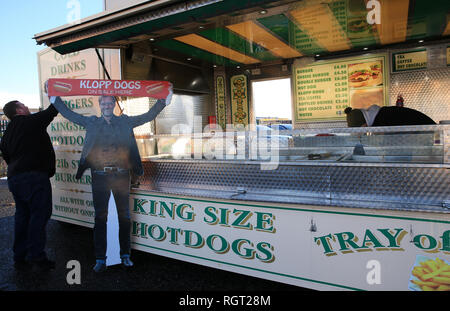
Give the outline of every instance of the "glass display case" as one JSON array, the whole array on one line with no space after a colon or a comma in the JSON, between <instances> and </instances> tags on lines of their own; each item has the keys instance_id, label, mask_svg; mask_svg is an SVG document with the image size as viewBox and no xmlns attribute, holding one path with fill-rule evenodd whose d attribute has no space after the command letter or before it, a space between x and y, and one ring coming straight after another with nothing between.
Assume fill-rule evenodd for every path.
<instances>
[{"instance_id":1,"label":"glass display case","mask_svg":"<svg viewBox=\"0 0 450 311\"><path fill-rule=\"evenodd\" d=\"M446 164L444 157L446 151L444 137L450 125L431 125L427 126L407 126L372 128L303 129L297 130L281 131L258 127L256 131L238 131L224 132L211 129L205 133L195 134L158 135L152 138L155 148L150 155L148 150L143 150L145 142L141 142L141 154L146 154L143 159L161 159L184 160L188 159L219 160L226 160L273 161L305 164L315 162L340 163L388 163L429 164Z\"/></svg>"},{"instance_id":2,"label":"glass display case","mask_svg":"<svg viewBox=\"0 0 450 311\"><path fill-rule=\"evenodd\" d=\"M139 189L144 190L203 197L258 201L384 209L398 209L448 212L449 156L449 125L430 125L426 126L406 126L400 127L315 129L261 132L256 131L228 132L210 131L204 134L155 135L155 154L143 157L145 174L139 181Z\"/></svg>"}]
</instances>

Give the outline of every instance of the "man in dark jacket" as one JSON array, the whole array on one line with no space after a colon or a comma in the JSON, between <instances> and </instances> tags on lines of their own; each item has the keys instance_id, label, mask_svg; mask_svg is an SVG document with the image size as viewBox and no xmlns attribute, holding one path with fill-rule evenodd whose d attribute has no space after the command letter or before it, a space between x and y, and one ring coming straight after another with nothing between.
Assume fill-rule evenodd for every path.
<instances>
[{"instance_id":1,"label":"man in dark jacket","mask_svg":"<svg viewBox=\"0 0 450 311\"><path fill-rule=\"evenodd\" d=\"M133 130L134 128L152 120L170 103L173 92L171 85L166 99L159 99L148 112L137 116L129 116L125 115L115 116L113 112L116 103L114 96L99 96L99 103L102 117L92 116L84 116L70 110L59 97L51 97L50 100L64 117L86 129L86 135L77 173L75 178L79 179L87 168L91 168L92 182L92 190L95 213L94 236L94 243L96 262L94 269L95 273L106 271L107 227L108 204L111 190L115 199L119 221L119 234L120 254L123 267L129 267L133 266L130 256L130 231L131 227L129 207L130 174L137 176L143 175L143 169Z\"/></svg>"},{"instance_id":2,"label":"man in dark jacket","mask_svg":"<svg viewBox=\"0 0 450 311\"><path fill-rule=\"evenodd\" d=\"M375 105L373 105L367 109L352 109L351 107L347 107L344 111L347 119L347 123L349 127L362 127L367 126L371 127L384 126L422 125L431 125L436 124L431 118L419 111L410 108L393 106L388 106L382 107Z\"/></svg>"},{"instance_id":3,"label":"man in dark jacket","mask_svg":"<svg viewBox=\"0 0 450 311\"><path fill-rule=\"evenodd\" d=\"M55 173L55 154L46 128L58 113L53 105L38 113L31 114L27 106L18 101L11 101L4 106L3 111L10 120L1 142L0 148L4 159L8 166L7 174L9 189L13 195L15 202L15 231L13 249L16 268L26 267L31 262L43 268L54 268L56 264L48 259L45 251L46 237L46 225L52 213L52 193L50 179Z\"/></svg>"}]
</instances>

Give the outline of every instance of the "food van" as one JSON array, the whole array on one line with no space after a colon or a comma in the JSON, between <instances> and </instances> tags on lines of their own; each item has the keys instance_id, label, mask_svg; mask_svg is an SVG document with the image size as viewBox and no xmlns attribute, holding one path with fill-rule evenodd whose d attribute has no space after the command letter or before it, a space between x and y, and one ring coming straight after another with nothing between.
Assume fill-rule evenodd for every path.
<instances>
[{"instance_id":1,"label":"food van","mask_svg":"<svg viewBox=\"0 0 450 311\"><path fill-rule=\"evenodd\" d=\"M173 83L175 94L172 101L155 120L134 130L145 172L132 187L130 198L132 221L132 245L134 249L233 272L319 290L450 290L450 269L450 39L450 9L448 1L400 0L349 0L255 1L214 0L182 1L153 1L105 2L105 11L75 23L37 34L34 40L49 47L38 54L41 83L49 78L141 80L165 80ZM58 116L48 129L57 153L57 172L52 181L54 192L53 219L92 227L94 216L89 171L79 180L74 178L84 138L84 129ZM256 125L254 83L282 79L289 80L292 130L258 132ZM435 125L348 128L344 111L346 107L365 109L372 105L409 107L423 112L435 121ZM147 111L156 101L151 98L121 97L116 113L135 115ZM99 110L95 96L65 97L67 106L80 113L96 114ZM42 93L42 106L48 106L48 99ZM270 88L270 92L283 96L278 88ZM281 99L270 104L277 106L284 105Z\"/></svg>"}]
</instances>

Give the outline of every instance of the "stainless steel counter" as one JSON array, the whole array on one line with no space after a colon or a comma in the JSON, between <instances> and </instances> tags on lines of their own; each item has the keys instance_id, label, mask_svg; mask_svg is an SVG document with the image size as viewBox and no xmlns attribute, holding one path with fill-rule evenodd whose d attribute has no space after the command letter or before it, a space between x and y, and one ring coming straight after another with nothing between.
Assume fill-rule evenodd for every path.
<instances>
[{"instance_id":1,"label":"stainless steel counter","mask_svg":"<svg viewBox=\"0 0 450 311\"><path fill-rule=\"evenodd\" d=\"M279 148L277 162L261 161L257 156L253 157L248 147L243 161L236 157L228 160L189 156L185 159L178 159L172 155L157 155L144 159L145 175L140 178L140 189L145 190L200 197L271 202L378 209L407 210L450 213L450 196L449 125L431 126L352 129L329 129L330 136L314 136L324 130L291 131L282 135L292 135L291 145ZM364 154L355 153L355 144L363 144ZM245 136L248 141L248 132Z\"/></svg>"},{"instance_id":2,"label":"stainless steel counter","mask_svg":"<svg viewBox=\"0 0 450 311\"><path fill-rule=\"evenodd\" d=\"M203 197L256 201L368 208L424 211L450 213L450 171L447 165L388 164L365 164L324 162L320 163L294 163L280 162L277 168L272 170L261 170L260 163L249 161L218 161L153 159L144 162L145 176L140 179L140 189L160 191L165 193Z\"/></svg>"}]
</instances>

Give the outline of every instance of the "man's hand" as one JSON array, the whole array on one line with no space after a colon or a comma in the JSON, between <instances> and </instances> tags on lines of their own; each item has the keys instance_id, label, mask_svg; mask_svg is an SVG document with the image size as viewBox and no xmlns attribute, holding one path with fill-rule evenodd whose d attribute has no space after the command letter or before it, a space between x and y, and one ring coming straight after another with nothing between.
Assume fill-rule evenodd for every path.
<instances>
[{"instance_id":1,"label":"man's hand","mask_svg":"<svg viewBox=\"0 0 450 311\"><path fill-rule=\"evenodd\" d=\"M166 106L170 104L171 102L172 97L173 93L173 86L170 82L170 85L168 89L169 93L167 97L166 96L165 104Z\"/></svg>"},{"instance_id":2,"label":"man's hand","mask_svg":"<svg viewBox=\"0 0 450 311\"><path fill-rule=\"evenodd\" d=\"M48 93L48 80L46 80L44 84L44 92L48 97L51 104L55 104L54 103L56 99L56 96L49 96Z\"/></svg>"}]
</instances>

